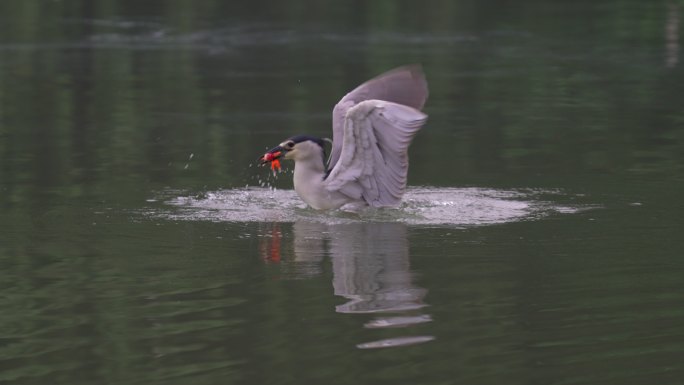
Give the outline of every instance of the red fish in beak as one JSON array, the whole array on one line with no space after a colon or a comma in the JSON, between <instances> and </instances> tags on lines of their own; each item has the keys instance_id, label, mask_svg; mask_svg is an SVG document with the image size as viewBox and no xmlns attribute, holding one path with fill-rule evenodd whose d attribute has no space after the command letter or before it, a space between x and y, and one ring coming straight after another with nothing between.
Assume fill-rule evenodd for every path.
<instances>
[{"instance_id":1,"label":"red fish in beak","mask_svg":"<svg viewBox=\"0 0 684 385\"><path fill-rule=\"evenodd\" d=\"M276 168L279 172L281 170L281 166L279 158L284 155L285 150L281 146L277 146L266 153L259 158L260 166L270 162L271 170L276 171Z\"/></svg>"}]
</instances>

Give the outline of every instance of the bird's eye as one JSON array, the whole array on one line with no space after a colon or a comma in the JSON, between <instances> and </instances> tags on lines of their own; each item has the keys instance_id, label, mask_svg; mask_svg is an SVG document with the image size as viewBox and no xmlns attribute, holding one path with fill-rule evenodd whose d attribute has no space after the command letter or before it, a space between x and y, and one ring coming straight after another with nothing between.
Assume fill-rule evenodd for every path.
<instances>
[{"instance_id":1,"label":"bird's eye","mask_svg":"<svg viewBox=\"0 0 684 385\"><path fill-rule=\"evenodd\" d=\"M294 142L290 141L289 141L285 143L284 147L289 150L290 148L291 150L294 146Z\"/></svg>"}]
</instances>

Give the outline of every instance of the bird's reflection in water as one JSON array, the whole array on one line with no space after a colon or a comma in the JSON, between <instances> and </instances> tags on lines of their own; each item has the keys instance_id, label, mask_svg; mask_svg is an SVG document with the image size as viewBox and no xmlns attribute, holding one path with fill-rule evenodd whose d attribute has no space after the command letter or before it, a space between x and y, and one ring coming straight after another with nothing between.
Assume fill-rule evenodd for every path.
<instances>
[{"instance_id":1,"label":"bird's reflection in water","mask_svg":"<svg viewBox=\"0 0 684 385\"><path fill-rule=\"evenodd\" d=\"M362 223L328 224L300 221L293 224L293 249L292 260L286 260L295 278L305 278L322 272L321 264L325 256L330 256L333 270L333 287L335 295L345 298L347 302L335 307L338 313L367 313L375 316L363 326L367 328L398 328L431 321L431 317L419 310L426 306L423 300L428 291L413 284L413 275L410 268L409 249L406 224L400 223ZM417 336L413 335L359 344L358 348L376 348L409 345L433 340L433 336ZM280 261L280 229L271 232L278 235L276 240L273 235L268 237L267 246L261 246L263 258L275 263L273 255Z\"/></svg>"},{"instance_id":2,"label":"bird's reflection in water","mask_svg":"<svg viewBox=\"0 0 684 385\"><path fill-rule=\"evenodd\" d=\"M413 310L424 306L423 300L427 290L413 286L410 268L406 225L399 223L356 223L328 226L307 222L296 222L293 227L294 237L294 250L297 261L305 261L314 260L325 253L327 245L333 268L333 282L334 294L349 299L347 303L337 306L336 311L343 313L362 313L391 312Z\"/></svg>"}]
</instances>

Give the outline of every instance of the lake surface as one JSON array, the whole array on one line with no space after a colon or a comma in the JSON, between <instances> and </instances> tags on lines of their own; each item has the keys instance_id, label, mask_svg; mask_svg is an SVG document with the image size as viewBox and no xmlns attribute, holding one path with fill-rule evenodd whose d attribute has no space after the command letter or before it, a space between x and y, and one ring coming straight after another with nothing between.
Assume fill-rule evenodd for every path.
<instances>
[{"instance_id":1,"label":"lake surface","mask_svg":"<svg viewBox=\"0 0 684 385\"><path fill-rule=\"evenodd\" d=\"M434 1L428 5L391 1L356 2L94 1L24 1L0 3L0 384L30 384L682 384L684 378L684 67L681 49L684 2ZM277 177L255 163L264 150L297 133L330 136L330 109L342 95L370 77L406 63L422 63L430 85L429 121L410 148L409 190L398 209L322 213L306 208L291 190L291 164Z\"/></svg>"}]
</instances>

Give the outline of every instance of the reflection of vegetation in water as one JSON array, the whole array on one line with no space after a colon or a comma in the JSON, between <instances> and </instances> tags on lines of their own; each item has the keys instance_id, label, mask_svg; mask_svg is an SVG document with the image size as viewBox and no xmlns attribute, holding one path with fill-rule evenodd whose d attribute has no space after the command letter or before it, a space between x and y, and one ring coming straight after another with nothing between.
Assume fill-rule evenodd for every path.
<instances>
[{"instance_id":1,"label":"reflection of vegetation in water","mask_svg":"<svg viewBox=\"0 0 684 385\"><path fill-rule=\"evenodd\" d=\"M485 5L462 2L443 2L443 7L408 6L385 0L352 7L329 1L314 6L283 3L235 5L219 1L173 2L161 7L107 1L46 3L35 0L0 4L4 52L0 75L0 154L5 203L56 189L69 196L86 196L124 188L135 194L145 185L228 186L251 184L246 168L260 149L296 131L329 136L329 108L343 92L363 79L403 62L423 61L431 81L430 124L413 147L412 178L419 183L453 183L452 177L433 167L449 160L462 178L486 172L549 170L564 172L681 170L683 149L681 70L664 62L666 45L672 41L672 12L682 11L676 3L639 5L631 0L598 5L541 3Z\"/></svg>"}]
</instances>

